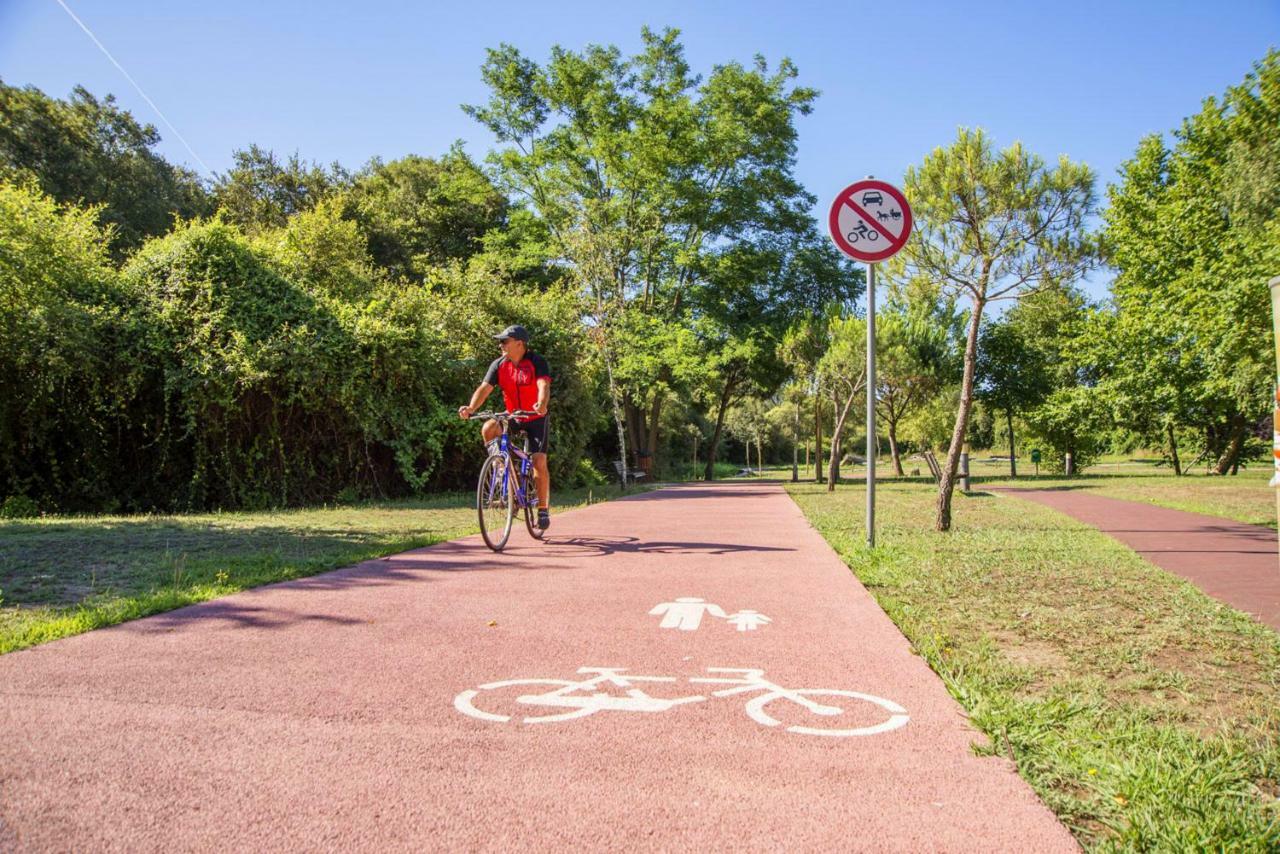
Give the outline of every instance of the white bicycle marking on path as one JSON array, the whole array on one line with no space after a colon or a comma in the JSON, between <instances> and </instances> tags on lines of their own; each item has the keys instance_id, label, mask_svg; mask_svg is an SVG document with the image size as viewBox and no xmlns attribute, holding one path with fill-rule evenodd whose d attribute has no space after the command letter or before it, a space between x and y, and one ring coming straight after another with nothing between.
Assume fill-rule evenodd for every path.
<instances>
[{"instance_id":1,"label":"white bicycle marking on path","mask_svg":"<svg viewBox=\"0 0 1280 854\"><path fill-rule=\"evenodd\" d=\"M482 705L493 697L484 693L519 686L548 686L544 692L519 694L514 700L517 704L539 708L568 710L524 716L520 723L529 724L555 722L582 717L602 711L661 713L684 704L708 701L708 697L699 694L672 698L652 697L634 684L644 682L676 683L679 678L668 676L644 676L625 674L626 668L606 667L580 667L578 674L596 674L591 678L578 681L548 678L513 679L489 683L459 693L454 700L455 708L461 713L482 720L501 723L512 721L514 716L485 710L474 703L480 697ZM903 726L910 720L906 710L895 702L864 693L840 689L788 689L767 680L762 669L709 667L706 672L714 674L737 674L736 679L723 676L691 677L688 681L695 684L716 684L733 686L712 692L713 698L760 692L745 703L747 715L763 726L776 727L782 724L765 710L768 704L784 699L822 718L833 718L846 713L843 708L814 701L811 697L847 698L871 704L890 714L886 719L873 725L844 728L823 728L794 725L786 727L786 731L799 734L838 737L863 736L889 732ZM605 685L624 690L624 694L610 694L598 689Z\"/></svg>"},{"instance_id":2,"label":"white bicycle marking on path","mask_svg":"<svg viewBox=\"0 0 1280 854\"><path fill-rule=\"evenodd\" d=\"M745 609L728 616L721 607L697 597L679 597L673 602L660 603L648 613L653 616L664 616L658 628L688 631L695 631L700 627L703 617L708 614L714 617L721 618L736 626L739 631L752 631L772 621L770 618L753 610Z\"/></svg>"}]
</instances>

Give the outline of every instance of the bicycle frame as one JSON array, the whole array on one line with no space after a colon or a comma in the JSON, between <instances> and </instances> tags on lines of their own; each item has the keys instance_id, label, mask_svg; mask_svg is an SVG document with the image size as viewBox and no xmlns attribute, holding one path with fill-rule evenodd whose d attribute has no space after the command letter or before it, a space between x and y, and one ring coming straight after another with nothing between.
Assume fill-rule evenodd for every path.
<instances>
[{"instance_id":1,"label":"bicycle frame","mask_svg":"<svg viewBox=\"0 0 1280 854\"><path fill-rule=\"evenodd\" d=\"M532 459L522 448L517 448L511 440L509 429L509 422L504 420L502 424L502 433L499 439L499 452L511 462L519 459L519 477L514 487L514 496L516 500L516 506L522 507L528 504L530 498L521 486L532 473ZM504 468L502 487L504 495L512 492L511 486L509 482L511 466L509 465Z\"/></svg>"}]
</instances>

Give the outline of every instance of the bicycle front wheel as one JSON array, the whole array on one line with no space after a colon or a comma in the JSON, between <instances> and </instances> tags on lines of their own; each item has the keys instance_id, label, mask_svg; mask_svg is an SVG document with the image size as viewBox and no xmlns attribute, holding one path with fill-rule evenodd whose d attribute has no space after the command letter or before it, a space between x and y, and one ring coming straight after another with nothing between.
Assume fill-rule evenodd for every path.
<instances>
[{"instance_id":1,"label":"bicycle front wheel","mask_svg":"<svg viewBox=\"0 0 1280 854\"><path fill-rule=\"evenodd\" d=\"M489 456L482 467L477 488L476 502L481 533L486 545L495 552L500 552L509 539L513 518L513 485L510 468L507 458L500 455Z\"/></svg>"}]
</instances>

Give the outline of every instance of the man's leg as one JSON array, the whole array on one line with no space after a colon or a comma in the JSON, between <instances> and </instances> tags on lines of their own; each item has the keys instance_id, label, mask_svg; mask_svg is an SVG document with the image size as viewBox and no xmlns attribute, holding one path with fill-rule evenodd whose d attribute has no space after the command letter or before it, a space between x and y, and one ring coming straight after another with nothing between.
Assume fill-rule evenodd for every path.
<instances>
[{"instance_id":1,"label":"man's leg","mask_svg":"<svg viewBox=\"0 0 1280 854\"><path fill-rule=\"evenodd\" d=\"M497 441L501 435L501 427L497 421L492 419L484 422L482 426L482 439L492 454L497 452Z\"/></svg>"},{"instance_id":2,"label":"man's leg","mask_svg":"<svg viewBox=\"0 0 1280 854\"><path fill-rule=\"evenodd\" d=\"M549 526L549 510L550 478L546 453L535 453L531 455L534 467L536 489L538 496L538 526L544 529Z\"/></svg>"}]
</instances>

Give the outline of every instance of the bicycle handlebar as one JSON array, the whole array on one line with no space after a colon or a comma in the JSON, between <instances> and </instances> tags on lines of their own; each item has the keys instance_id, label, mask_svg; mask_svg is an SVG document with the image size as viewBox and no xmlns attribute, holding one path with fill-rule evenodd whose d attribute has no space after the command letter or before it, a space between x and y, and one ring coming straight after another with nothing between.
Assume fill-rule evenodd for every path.
<instances>
[{"instance_id":1,"label":"bicycle handlebar","mask_svg":"<svg viewBox=\"0 0 1280 854\"><path fill-rule=\"evenodd\" d=\"M487 420L492 419L500 422L506 420L512 420L524 417L542 417L535 411L518 410L514 412L507 412L489 411L472 413L467 420L473 420L482 419Z\"/></svg>"}]
</instances>

